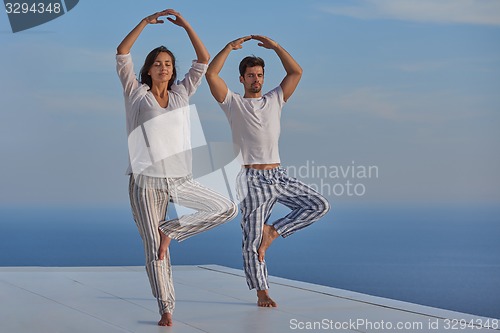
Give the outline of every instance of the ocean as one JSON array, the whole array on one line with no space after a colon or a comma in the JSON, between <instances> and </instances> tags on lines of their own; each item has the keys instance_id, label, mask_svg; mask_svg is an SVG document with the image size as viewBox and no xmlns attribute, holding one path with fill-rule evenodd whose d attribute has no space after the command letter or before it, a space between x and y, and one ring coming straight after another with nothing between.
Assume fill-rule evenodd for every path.
<instances>
[{"instance_id":1,"label":"ocean","mask_svg":"<svg viewBox=\"0 0 500 333\"><path fill-rule=\"evenodd\" d=\"M265 255L270 275L319 284L368 294L493 318L500 318L500 206L491 204L377 204L333 202L332 210L320 221L286 239L277 239ZM143 247L128 206L114 207L0 207L0 266L115 266L144 264ZM171 245L171 257L173 265L216 264L242 269L239 216L231 222L180 243L174 241ZM285 213L285 208L277 206L273 216ZM241 288L248 288L244 282Z\"/></svg>"}]
</instances>

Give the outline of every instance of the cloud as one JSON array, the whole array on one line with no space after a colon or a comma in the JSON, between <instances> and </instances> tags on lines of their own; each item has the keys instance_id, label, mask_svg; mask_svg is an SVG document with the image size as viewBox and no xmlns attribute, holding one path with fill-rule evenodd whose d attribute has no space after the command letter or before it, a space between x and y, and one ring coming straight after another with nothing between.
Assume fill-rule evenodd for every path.
<instances>
[{"instance_id":1,"label":"cloud","mask_svg":"<svg viewBox=\"0 0 500 333\"><path fill-rule=\"evenodd\" d=\"M284 131L289 131L293 132L297 134L311 134L321 130L321 126L317 126L319 123L308 121L310 122L304 122L304 119L300 118L301 119L293 119L289 117L282 119L282 126L281 126Z\"/></svg>"},{"instance_id":2,"label":"cloud","mask_svg":"<svg viewBox=\"0 0 500 333\"><path fill-rule=\"evenodd\" d=\"M341 94L336 101L337 109L347 112L361 112L365 114L369 114L378 118L390 120L409 120L407 115L403 115L401 111L402 109L401 103L396 97L394 92L385 91L377 88L365 87Z\"/></svg>"},{"instance_id":3,"label":"cloud","mask_svg":"<svg viewBox=\"0 0 500 333\"><path fill-rule=\"evenodd\" d=\"M348 16L360 19L388 19L419 22L450 23L472 24L485 25L500 25L500 1L496 0L386 0L357 0L348 5L329 5L321 8L322 11L336 15Z\"/></svg>"},{"instance_id":4,"label":"cloud","mask_svg":"<svg viewBox=\"0 0 500 333\"><path fill-rule=\"evenodd\" d=\"M395 64L390 67L392 67L403 72L413 73L418 72L427 72L439 70L446 68L451 66L450 60L445 60L441 61L427 61L408 63Z\"/></svg>"},{"instance_id":5,"label":"cloud","mask_svg":"<svg viewBox=\"0 0 500 333\"><path fill-rule=\"evenodd\" d=\"M116 114L121 116L124 111L123 101L121 96L110 96L103 94L98 94L94 92L82 92L68 91L63 94L59 94L53 91L43 91L35 93L32 99L36 100L40 110L50 114L58 114L62 113L67 115L72 114L90 114L97 115Z\"/></svg>"},{"instance_id":6,"label":"cloud","mask_svg":"<svg viewBox=\"0 0 500 333\"><path fill-rule=\"evenodd\" d=\"M374 119L381 119L397 123L405 123L419 125L446 125L451 121L463 124L471 122L485 122L498 121L497 110L497 104L486 94L465 94L452 90L421 91L405 92L379 87L364 87L340 93L331 103L331 107L343 114L359 114Z\"/></svg>"}]
</instances>

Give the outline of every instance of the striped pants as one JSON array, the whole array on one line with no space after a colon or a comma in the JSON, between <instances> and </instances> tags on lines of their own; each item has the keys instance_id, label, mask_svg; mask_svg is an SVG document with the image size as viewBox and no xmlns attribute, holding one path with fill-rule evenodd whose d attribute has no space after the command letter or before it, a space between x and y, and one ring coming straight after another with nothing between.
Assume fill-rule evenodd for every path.
<instances>
[{"instance_id":1,"label":"striped pants","mask_svg":"<svg viewBox=\"0 0 500 333\"><path fill-rule=\"evenodd\" d=\"M234 218L237 214L237 209L235 204L226 198L194 181L190 176L179 178L159 178L140 175L131 175L129 185L129 195L133 215L144 245L147 272L154 297L157 298L160 314L172 313L175 305L175 298L170 258L169 252L166 253L164 260L158 260L158 251L160 244L160 236L159 229L170 238L180 241L217 226ZM196 213L165 221L168 202L173 202L182 206L196 210Z\"/></svg>"},{"instance_id":2,"label":"striped pants","mask_svg":"<svg viewBox=\"0 0 500 333\"><path fill-rule=\"evenodd\" d=\"M243 237L242 246L243 260L247 283L250 289L264 290L269 289L268 277L266 263L258 260L258 250L262 237L263 226L269 219L272 209L276 202L280 203L291 209L290 213L270 224L275 228L279 235L285 238L297 231L315 222L327 213L330 208L328 201L321 195L313 189L300 181L287 175L286 170L281 167L268 170L260 170L249 168L242 168L237 177L237 191L242 217L241 224Z\"/></svg>"}]
</instances>

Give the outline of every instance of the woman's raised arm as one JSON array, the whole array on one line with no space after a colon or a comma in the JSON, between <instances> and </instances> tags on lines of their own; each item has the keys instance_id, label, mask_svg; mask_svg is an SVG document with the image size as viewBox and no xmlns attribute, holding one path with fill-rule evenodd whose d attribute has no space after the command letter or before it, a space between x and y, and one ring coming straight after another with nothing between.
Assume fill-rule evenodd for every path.
<instances>
[{"instance_id":1,"label":"woman's raised arm","mask_svg":"<svg viewBox=\"0 0 500 333\"><path fill-rule=\"evenodd\" d=\"M117 48L117 54L128 54L137 39L142 32L145 27L149 24L161 24L165 21L157 19L161 16L165 16L168 15L166 10L159 12L155 13L141 20L141 21L122 41Z\"/></svg>"},{"instance_id":2,"label":"woman's raised arm","mask_svg":"<svg viewBox=\"0 0 500 333\"><path fill-rule=\"evenodd\" d=\"M169 15L175 16L175 19L168 17L167 18L169 21L185 29L188 35L196 53L197 57L197 63L209 64L208 63L210 59L210 55L208 51L199 37L195 31L186 19L178 12L172 9L168 9L163 12Z\"/></svg>"}]
</instances>

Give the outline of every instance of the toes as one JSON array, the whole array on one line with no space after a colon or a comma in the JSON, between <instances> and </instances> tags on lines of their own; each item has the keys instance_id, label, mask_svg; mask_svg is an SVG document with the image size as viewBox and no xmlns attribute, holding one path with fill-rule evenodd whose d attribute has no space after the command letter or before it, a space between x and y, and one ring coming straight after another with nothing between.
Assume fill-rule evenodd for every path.
<instances>
[{"instance_id":1,"label":"toes","mask_svg":"<svg viewBox=\"0 0 500 333\"><path fill-rule=\"evenodd\" d=\"M270 299L271 300L267 300L259 301L258 304L259 307L277 307L277 305L274 301Z\"/></svg>"},{"instance_id":2,"label":"toes","mask_svg":"<svg viewBox=\"0 0 500 333\"><path fill-rule=\"evenodd\" d=\"M163 315L161 319L158 323L159 326L173 326L173 322L171 316L167 316Z\"/></svg>"}]
</instances>

